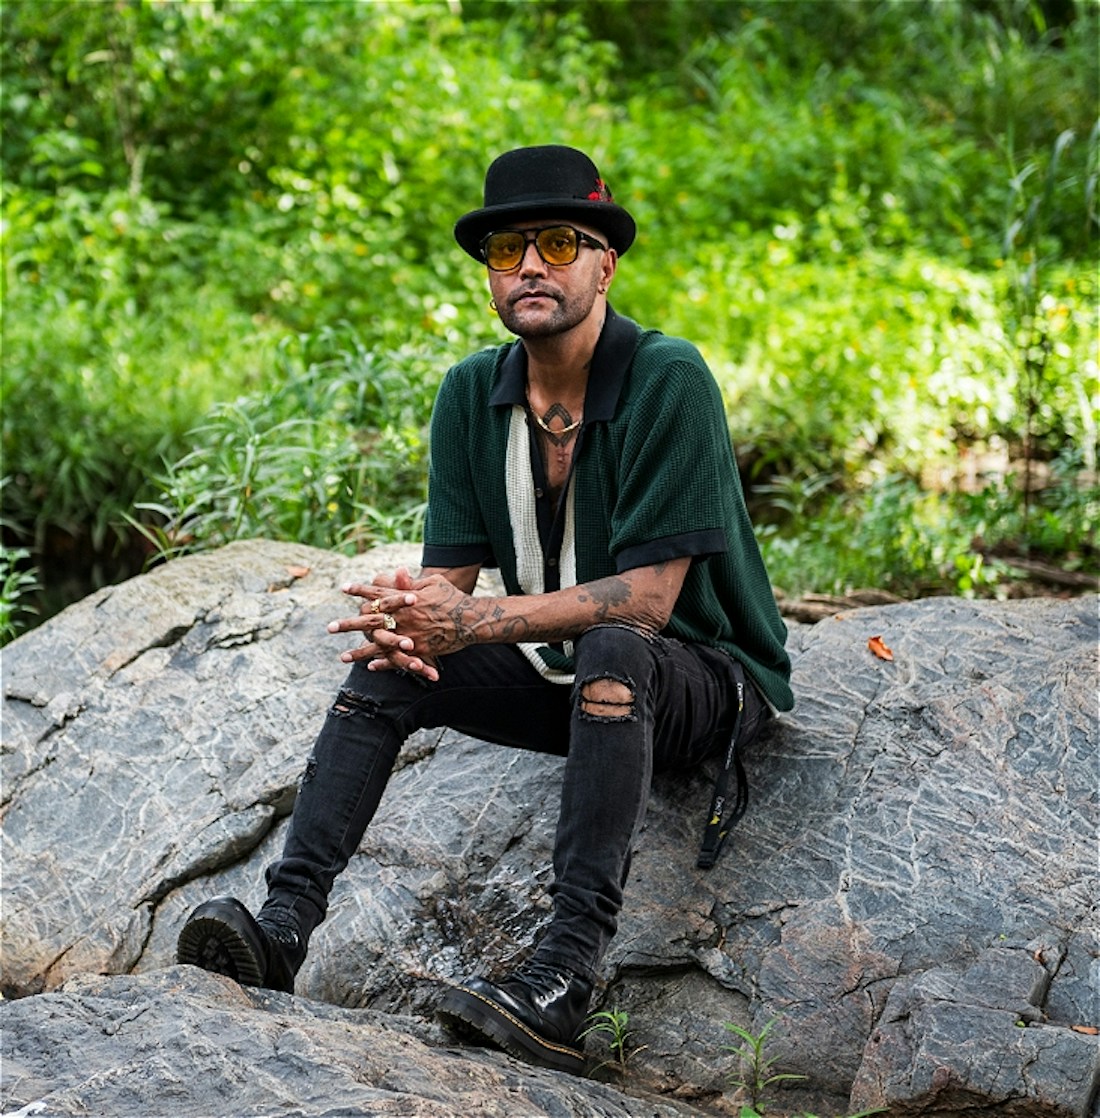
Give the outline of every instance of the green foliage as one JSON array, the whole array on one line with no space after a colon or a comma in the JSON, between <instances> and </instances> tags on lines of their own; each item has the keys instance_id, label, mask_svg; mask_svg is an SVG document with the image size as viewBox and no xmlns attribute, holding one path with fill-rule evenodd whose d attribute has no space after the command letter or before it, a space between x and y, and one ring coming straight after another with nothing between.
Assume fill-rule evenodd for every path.
<instances>
[{"instance_id":1,"label":"green foliage","mask_svg":"<svg viewBox=\"0 0 1100 1118\"><path fill-rule=\"evenodd\" d=\"M611 1059L603 1061L596 1067L597 1071L606 1066L611 1066L621 1075L625 1075L629 1060L647 1046L637 1046L632 1043L632 1035L629 1029L629 1013L617 1009L596 1011L587 1017L588 1025L580 1034L581 1039L591 1035L600 1035L605 1038Z\"/></svg>"},{"instance_id":2,"label":"green foliage","mask_svg":"<svg viewBox=\"0 0 1100 1118\"><path fill-rule=\"evenodd\" d=\"M160 209L147 199L113 191L98 197L74 189L55 201L14 192L5 215L12 247L5 258L8 280L4 328L2 433L5 462L12 479L4 491L7 519L24 527L40 548L47 530L88 531L99 547L132 504L143 481L162 455L179 453L187 429L221 393L237 393L251 382L259 340L250 318L234 304L234 296L217 276L193 278L202 258L217 249L191 227L165 220Z\"/></svg>"},{"instance_id":3,"label":"green foliage","mask_svg":"<svg viewBox=\"0 0 1100 1118\"><path fill-rule=\"evenodd\" d=\"M809 591L842 594L854 588L876 586L909 598L945 589L967 597L1000 595L1009 572L1012 556L1020 553L1020 541L1028 540L1032 556L1058 559L1068 571L1088 569L1100 522L1100 486L1083 470L1081 452L1070 450L1051 463L1049 483L1026 505L1012 476L983 484L974 492L926 489L904 473L885 474L859 489L838 492L826 475L780 476L761 490L765 503L758 518L761 547L773 582L793 598ZM780 512L769 521L769 505Z\"/></svg>"},{"instance_id":4,"label":"green foliage","mask_svg":"<svg viewBox=\"0 0 1100 1118\"><path fill-rule=\"evenodd\" d=\"M1036 442L1052 442L1056 448L1065 442L1059 418L1067 411L1081 418L1072 440L1089 454L1091 471L1096 472L1096 410L1088 404L1089 379L1087 355L1092 357L1092 382L1095 389L1095 318L1063 298L1049 274L1057 258L1056 240L1051 234L1051 224L1060 208L1059 189L1062 184L1059 168L1076 135L1066 130L1056 138L1043 177L1037 181L1040 165L1032 161L1011 178L1003 250L1008 264L1007 321L1009 350L1016 376L1018 402L1024 416L1025 463L1029 466ZM1085 144L1090 165L1084 183L1076 183L1081 196L1079 209L1093 219L1100 160L1100 121L1096 122ZM1091 326L1092 355L1076 351L1071 339L1079 328L1082 337ZM1090 296L1095 310L1097 295L1094 274L1082 293ZM1055 368L1059 359L1070 359L1073 369L1064 371ZM1024 494L1031 491L1025 478Z\"/></svg>"},{"instance_id":5,"label":"green foliage","mask_svg":"<svg viewBox=\"0 0 1100 1118\"><path fill-rule=\"evenodd\" d=\"M723 1046L723 1050L732 1052L739 1057L740 1073L732 1073L730 1079L733 1086L746 1092L749 1098L749 1105L752 1110L760 1110L763 1097L768 1088L781 1082L804 1080L807 1076L788 1073L774 1073L770 1070L778 1058L765 1056L764 1051L770 1033L777 1019L773 1018L756 1035L748 1029L731 1022L724 1022L723 1027L737 1036L743 1042L737 1046Z\"/></svg>"},{"instance_id":6,"label":"green foliage","mask_svg":"<svg viewBox=\"0 0 1100 1118\"><path fill-rule=\"evenodd\" d=\"M864 199L864 230L871 240L889 246L911 228L938 253L973 251L989 264L1000 233L1001 183L1009 163L1042 150L1064 129L1085 137L1096 121L1096 8L1089 6L1056 48L1028 43L1015 31L961 3L890 2L872 5L856 0L820 0L814 3L736 5L730 27L697 37L679 61L679 82L661 70L642 80L630 104L633 124L647 119L663 141L651 146L645 133L623 138L635 176L652 189L663 184L651 169L668 168L658 210L642 224L665 244L699 217L740 234L743 229L766 230L793 217L808 224L826 207L838 178L853 196ZM1066 207L1062 239L1075 255L1087 255L1090 231L1076 206ZM1087 156L1075 152L1072 173L1083 173Z\"/></svg>"},{"instance_id":7,"label":"green foliage","mask_svg":"<svg viewBox=\"0 0 1100 1118\"><path fill-rule=\"evenodd\" d=\"M1032 468L1059 461L1095 477L1097 430L1097 34L1100 6L1022 0L814 0L547 0L543 3L389 2L50 3L13 0L2 7L5 341L0 371L7 538L40 552L55 533L84 533L103 548L139 514L166 553L260 531L350 548L416 532L424 482L424 433L433 389L447 363L503 335L485 309L484 277L451 240L452 221L479 199L486 159L515 144L561 141L588 148L639 221L639 238L615 280L617 309L698 343L725 388L734 440L751 484L829 477L800 514L763 528L770 559L793 584L799 562L816 577L996 592L998 570L970 549L971 520L1015 525L1017 544L1087 565L1095 545L1068 521L1087 501L1072 478L1038 492ZM1020 477L973 496L924 486L990 447L1005 449ZM915 521L886 538L891 487ZM866 558L847 547L831 568L818 554L844 543L853 521ZM900 575L872 563L903 558Z\"/></svg>"},{"instance_id":8,"label":"green foliage","mask_svg":"<svg viewBox=\"0 0 1100 1118\"><path fill-rule=\"evenodd\" d=\"M804 1080L805 1076L770 1072L776 1058L766 1056L764 1051L770 1032L778 1019L773 1019L757 1034L732 1023L725 1023L724 1028L735 1033L743 1043L739 1046L723 1046L724 1050L734 1052L741 1058L742 1073L747 1079L731 1078L734 1086L748 1093L751 1101L739 1109L739 1118L765 1118L763 1096L769 1087L780 1082ZM625 1075L628 1061L646 1047L632 1045L628 1012L615 1009L592 1012L586 1019L587 1027L580 1033L580 1040L595 1034L604 1038L612 1058L597 1065L595 1072L610 1065L621 1075ZM853 1114L847 1118L864 1118L884 1112L882 1108L873 1108ZM791 1115L790 1118L817 1118L809 1113L801 1115Z\"/></svg>"},{"instance_id":9,"label":"green foliage","mask_svg":"<svg viewBox=\"0 0 1100 1118\"><path fill-rule=\"evenodd\" d=\"M779 1083L808 1079L804 1075L785 1073L773 1073L771 1069L777 1061L777 1057L766 1056L765 1052L771 1031L779 1018L773 1018L757 1033L731 1022L724 1023L723 1027L736 1035L742 1043L736 1046L722 1046L724 1051L734 1052L740 1059L740 1075L733 1073L730 1078L732 1085L748 1095L749 1103L740 1107L739 1118L764 1118L766 1108L763 1099L769 1088ZM885 1112L883 1108L875 1108L855 1113L848 1118L867 1118L871 1115ZM809 1113L790 1118L817 1118Z\"/></svg>"},{"instance_id":10,"label":"green foliage","mask_svg":"<svg viewBox=\"0 0 1100 1118\"><path fill-rule=\"evenodd\" d=\"M278 349L278 370L266 392L215 406L205 421L187 434L193 448L156 479L159 500L138 505L139 512L157 514L146 531L164 557L258 535L327 547L342 546L359 552L379 542L417 538L422 525L426 468L426 418L443 363L428 352L370 352L353 330L345 325L313 335L290 338Z\"/></svg>"},{"instance_id":11,"label":"green foliage","mask_svg":"<svg viewBox=\"0 0 1100 1118\"><path fill-rule=\"evenodd\" d=\"M22 615L34 612L34 608L28 601L29 596L40 587L35 572L26 566L31 554L27 550L18 548L13 549L0 545L0 647L16 637L24 625Z\"/></svg>"}]
</instances>

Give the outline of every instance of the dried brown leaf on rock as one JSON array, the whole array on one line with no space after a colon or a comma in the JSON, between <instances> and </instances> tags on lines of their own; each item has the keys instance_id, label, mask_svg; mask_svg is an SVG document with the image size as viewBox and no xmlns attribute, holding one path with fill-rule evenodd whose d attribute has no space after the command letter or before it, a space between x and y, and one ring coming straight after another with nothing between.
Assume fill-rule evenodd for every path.
<instances>
[{"instance_id":1,"label":"dried brown leaf on rock","mask_svg":"<svg viewBox=\"0 0 1100 1118\"><path fill-rule=\"evenodd\" d=\"M868 647L872 653L881 659L891 662L894 658L892 650L886 645L880 635L875 635L868 639Z\"/></svg>"},{"instance_id":2,"label":"dried brown leaf on rock","mask_svg":"<svg viewBox=\"0 0 1100 1118\"><path fill-rule=\"evenodd\" d=\"M303 565L285 564L284 569L287 576L271 583L267 588L268 593L279 593L287 591L295 581L307 577L311 572L311 568Z\"/></svg>"},{"instance_id":3,"label":"dried brown leaf on rock","mask_svg":"<svg viewBox=\"0 0 1100 1118\"><path fill-rule=\"evenodd\" d=\"M1072 1031L1092 1036L1100 1035L1100 1028L1094 1026L1078 1025L1072 1025L1070 1027Z\"/></svg>"}]
</instances>

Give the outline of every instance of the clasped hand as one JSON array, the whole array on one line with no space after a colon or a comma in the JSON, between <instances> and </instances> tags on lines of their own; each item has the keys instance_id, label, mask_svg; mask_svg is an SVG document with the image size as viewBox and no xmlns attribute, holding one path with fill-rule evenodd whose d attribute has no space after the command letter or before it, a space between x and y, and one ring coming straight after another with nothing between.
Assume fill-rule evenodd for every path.
<instances>
[{"instance_id":1,"label":"clasped hand","mask_svg":"<svg viewBox=\"0 0 1100 1118\"><path fill-rule=\"evenodd\" d=\"M463 645L449 612L458 598L467 596L440 575L415 579L402 567L391 575L378 575L370 584L348 583L341 588L345 594L362 600L358 616L329 622L329 633L364 632L364 642L360 647L341 653L341 660L349 663L366 659L368 671L403 669L433 682L439 679L437 657ZM385 626L386 614L393 618L393 629Z\"/></svg>"}]
</instances>

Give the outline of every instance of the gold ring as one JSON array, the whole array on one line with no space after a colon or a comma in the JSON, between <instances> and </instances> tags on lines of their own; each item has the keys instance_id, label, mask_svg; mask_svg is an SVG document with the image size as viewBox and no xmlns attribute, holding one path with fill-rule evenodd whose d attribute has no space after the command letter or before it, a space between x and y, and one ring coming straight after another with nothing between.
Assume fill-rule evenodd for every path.
<instances>
[{"instance_id":1,"label":"gold ring","mask_svg":"<svg viewBox=\"0 0 1100 1118\"><path fill-rule=\"evenodd\" d=\"M386 613L381 613L381 622L384 629L388 631L392 631L396 629L397 623L392 614Z\"/></svg>"}]
</instances>

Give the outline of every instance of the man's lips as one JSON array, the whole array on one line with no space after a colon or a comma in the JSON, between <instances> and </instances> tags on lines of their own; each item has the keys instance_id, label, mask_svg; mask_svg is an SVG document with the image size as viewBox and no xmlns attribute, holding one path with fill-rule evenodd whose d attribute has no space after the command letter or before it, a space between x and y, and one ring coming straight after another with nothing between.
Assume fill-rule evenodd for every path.
<instances>
[{"instance_id":1,"label":"man's lips","mask_svg":"<svg viewBox=\"0 0 1100 1118\"><path fill-rule=\"evenodd\" d=\"M537 290L526 291L518 292L511 297L510 303L514 307L525 301L536 300L544 300L557 301L557 296L549 292Z\"/></svg>"}]
</instances>

